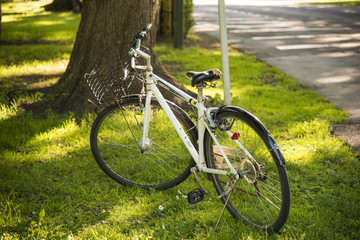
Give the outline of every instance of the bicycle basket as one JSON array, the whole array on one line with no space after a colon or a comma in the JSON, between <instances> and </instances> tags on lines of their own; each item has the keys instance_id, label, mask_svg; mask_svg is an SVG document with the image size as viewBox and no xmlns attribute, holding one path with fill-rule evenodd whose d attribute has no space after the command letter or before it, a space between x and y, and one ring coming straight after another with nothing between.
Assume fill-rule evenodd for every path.
<instances>
[{"instance_id":1,"label":"bicycle basket","mask_svg":"<svg viewBox=\"0 0 360 240\"><path fill-rule=\"evenodd\" d=\"M139 94L142 88L145 77L145 73L136 71L128 71L125 76L124 68L127 66L127 63L130 59L128 54L129 48L129 44L123 44L125 45L116 46L108 48L103 52L100 61L92 71L84 76L90 88L100 105L107 106L117 102L124 96L132 94Z\"/></svg>"}]
</instances>

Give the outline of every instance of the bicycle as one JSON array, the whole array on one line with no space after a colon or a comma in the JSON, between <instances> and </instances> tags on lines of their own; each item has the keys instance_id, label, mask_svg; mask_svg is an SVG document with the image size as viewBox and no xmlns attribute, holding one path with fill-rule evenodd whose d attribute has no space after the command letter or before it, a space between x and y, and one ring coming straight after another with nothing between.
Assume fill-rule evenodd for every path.
<instances>
[{"instance_id":1,"label":"bicycle","mask_svg":"<svg viewBox=\"0 0 360 240\"><path fill-rule=\"evenodd\" d=\"M120 61L117 67L105 67L102 61L89 73L84 75L98 102L106 107L99 113L92 126L90 137L90 143L93 156L102 170L115 181L124 185L137 186L147 189L152 188L163 190L176 186L189 177L192 172L201 187L188 193L188 202L195 203L201 201L207 192L196 175L200 172L204 173L212 182L224 205L219 221L226 208L234 218L254 227L269 232L278 232L286 222L290 207L290 191L286 172L284 167L285 161L280 149L271 135L261 122L252 114L241 108L229 105L205 108L206 99L203 93L203 88L216 86L216 80L220 79L221 73L217 68L201 72L188 71L187 76L191 81L191 85L198 89L198 99L192 97L153 73L150 55L143 51L142 43L151 27L151 23L136 35L121 57L116 54L116 60L109 60L110 65ZM161 86L196 108L198 123L197 126L186 112L176 105L163 97L157 86ZM139 82L142 90L139 95L126 95L127 90L135 82ZM115 77L114 72L121 75Z\"/></svg>"}]
</instances>

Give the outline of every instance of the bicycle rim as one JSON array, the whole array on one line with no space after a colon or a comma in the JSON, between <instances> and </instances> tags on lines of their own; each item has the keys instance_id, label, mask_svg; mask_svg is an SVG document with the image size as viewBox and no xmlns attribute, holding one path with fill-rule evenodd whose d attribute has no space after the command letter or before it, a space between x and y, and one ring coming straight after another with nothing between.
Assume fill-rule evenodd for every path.
<instances>
[{"instance_id":1,"label":"bicycle rim","mask_svg":"<svg viewBox=\"0 0 360 240\"><path fill-rule=\"evenodd\" d=\"M95 159L103 171L116 181L122 184L131 185L137 185L146 188L151 188L164 189L172 187L184 181L190 174L190 168L195 164L179 136L177 134L173 126L156 100L152 100L152 105L149 134L149 139L145 149L140 149L141 143L142 142L144 115L142 107L145 101L140 101L139 98L124 100L121 104L116 104L105 109L98 116L93 125L91 135L91 148ZM182 126L187 133L192 142L196 144L196 137L197 133L195 125L185 113L174 105L170 104L172 110Z\"/></svg>"},{"instance_id":2,"label":"bicycle rim","mask_svg":"<svg viewBox=\"0 0 360 240\"><path fill-rule=\"evenodd\" d=\"M230 134L219 129L215 130L215 134L222 148L235 169L241 174L241 178L237 182L226 207L232 216L256 228L265 230L268 232L279 231L286 221L289 212L290 204L290 195L288 182L284 166L279 165L280 161L276 152L279 149L272 148L268 140L267 132L260 131L256 124L260 124L257 120L249 121L250 118L237 113L225 111L219 114L217 118L222 128L231 127ZM215 146L209 132L205 136L205 154L208 167L226 170L229 169L219 151L217 146ZM219 194L223 193L225 186L229 179L227 176L212 175L212 180L216 189ZM240 148L238 143L245 147L252 157L250 157ZM221 199L225 203L227 199L227 195Z\"/></svg>"}]
</instances>

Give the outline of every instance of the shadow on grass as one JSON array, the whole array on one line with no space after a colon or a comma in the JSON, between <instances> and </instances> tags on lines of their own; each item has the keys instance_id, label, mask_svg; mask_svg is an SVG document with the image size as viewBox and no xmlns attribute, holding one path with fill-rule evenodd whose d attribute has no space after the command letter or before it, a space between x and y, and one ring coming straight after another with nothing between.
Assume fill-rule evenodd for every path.
<instances>
[{"instance_id":1,"label":"shadow on grass","mask_svg":"<svg viewBox=\"0 0 360 240\"><path fill-rule=\"evenodd\" d=\"M59 73L52 73L48 74L38 74L24 75L12 77L8 77L0 78L0 91L14 92L13 96L9 96L9 102L13 101L11 100L15 98L16 98L16 91L21 90L25 91L27 90L34 91L38 91L42 92L46 88L51 86L56 83L61 76L63 74Z\"/></svg>"},{"instance_id":2,"label":"shadow on grass","mask_svg":"<svg viewBox=\"0 0 360 240\"><path fill-rule=\"evenodd\" d=\"M40 134L48 131L52 129L60 128L69 117L65 115L61 117L53 115L49 115L49 117L45 119L37 119L33 117L31 113L29 114L18 114L12 117L5 119L0 120L0 128L2 133L0 140L0 150L4 150L6 149L13 150L21 148L25 146L29 140Z\"/></svg>"},{"instance_id":3,"label":"shadow on grass","mask_svg":"<svg viewBox=\"0 0 360 240\"><path fill-rule=\"evenodd\" d=\"M355 239L359 234L359 217L360 207L357 201L360 201L359 194L359 161L353 156L349 155L350 150L346 146L337 148L333 145L330 144L322 146L316 146L308 151L308 161L304 163L287 161L286 167L291 189L291 209L289 218L286 229L297 237L304 236L310 239Z\"/></svg>"},{"instance_id":4,"label":"shadow on grass","mask_svg":"<svg viewBox=\"0 0 360 240\"><path fill-rule=\"evenodd\" d=\"M76 235L80 236L84 235L92 236L91 231L102 232L102 226L112 227L116 223L117 236L128 236L133 228L142 229L148 224L155 226L156 219L165 217L157 207L168 197L169 191L175 192L175 189L165 192L151 192L138 188L125 187L110 179L97 165L91 153L89 145L89 138L90 126L93 120L93 115L86 116L76 122L72 114L60 115L48 114L48 118L36 118L31 115L17 114L19 115L0 120L1 135L0 142L0 235L7 237L61 239ZM175 201L172 207L178 209L180 205ZM182 207L187 204L186 199L182 199ZM105 234L110 234L110 230Z\"/></svg>"},{"instance_id":5,"label":"shadow on grass","mask_svg":"<svg viewBox=\"0 0 360 240\"><path fill-rule=\"evenodd\" d=\"M1 63L3 66L20 65L28 65L34 62L39 63L44 62L48 62L53 63L60 60L68 60L70 56L72 49L72 45L55 45L47 44L49 45L37 44L33 44L26 42L22 42L22 44L7 45L2 47L3 51L0 54Z\"/></svg>"},{"instance_id":6,"label":"shadow on grass","mask_svg":"<svg viewBox=\"0 0 360 240\"><path fill-rule=\"evenodd\" d=\"M8 233L15 233L23 237L33 236L37 238L49 236L50 232L54 233L50 236L59 238L66 237L71 233L75 234L81 228L88 225L94 224L107 218L109 214L109 209L119 202L119 193L122 187L108 179L96 164L89 149L88 142L89 127L86 123L76 124L70 115L59 116L51 115L45 119L37 119L28 114L27 116L16 116L0 121L1 136L0 143L0 213L1 232Z\"/></svg>"},{"instance_id":7,"label":"shadow on grass","mask_svg":"<svg viewBox=\"0 0 360 240\"><path fill-rule=\"evenodd\" d=\"M121 186L106 176L95 163L89 148L89 133L93 115L76 123L71 114L59 116L50 114L47 118L39 119L29 115L14 116L0 121L1 136L0 143L0 213L1 232L18 235L25 238L31 236L37 238L66 238L71 235L83 236L84 230L89 237L92 230L98 233L111 234L115 231L118 236L127 236L135 229L155 229L156 235L165 230L156 224L166 224L166 220L180 218L187 230L175 226L173 222L167 223L177 231L197 237L196 226L200 225L203 232L208 231L199 214L211 213L213 205L202 204L198 212L185 211L186 203L182 202L165 200L176 196L176 189L171 189L164 192L148 192L140 189ZM305 236L311 239L354 239L359 233L358 206L359 164L358 159L350 157L348 149L325 143L319 138L313 142L308 141L306 162L297 160L289 161L286 166L292 193L292 205L289 219L285 226L284 235L298 237ZM159 212L158 207L161 203L171 210L166 213ZM163 236L169 236L172 230L168 229ZM311 130L309 134L305 137L311 139ZM306 131L302 127L299 132ZM318 141L318 145L310 146ZM211 219L216 219L215 214Z\"/></svg>"},{"instance_id":8,"label":"shadow on grass","mask_svg":"<svg viewBox=\"0 0 360 240\"><path fill-rule=\"evenodd\" d=\"M96 165L87 149L80 149L76 151L68 152L66 156L54 157L47 161L35 160L37 161L27 161L17 164L1 163L1 197L3 217L6 223L1 230L9 233L14 232L23 237L33 236L36 237L46 237L52 232L51 236L57 238L67 237L70 233L75 234L84 227L94 224L106 219L109 215L109 211L114 205L118 203L116 198L122 187L110 182ZM117 189L112 192L111 189Z\"/></svg>"},{"instance_id":9,"label":"shadow on grass","mask_svg":"<svg viewBox=\"0 0 360 240\"><path fill-rule=\"evenodd\" d=\"M195 236L199 234L196 230L201 228L203 235L208 224L215 225L213 216L205 219L197 215L196 210L203 214L210 214L202 206L188 209L187 199L180 195L180 199L176 199L177 187L166 191L148 191L141 189L122 186L112 180L103 173L94 160L89 147L89 134L92 115L76 124L70 114L62 116L49 115L46 119L35 118L30 115L25 116L21 115L8 118L0 121L0 129L3 130L0 145L0 232L1 236L39 239L43 238L54 239L66 238L70 236L97 237L92 234L114 235L116 239L137 235L134 231L142 232L144 228L149 229L156 229L156 234L163 236ZM213 207L213 202L211 198L207 204L212 204L209 211L221 210L220 200L215 202L219 209ZM180 226L175 219L179 217L184 221ZM160 205L164 205L165 211L159 210ZM164 225L170 228L165 231ZM212 184L207 181L206 186ZM191 190L195 187L190 185Z\"/></svg>"}]
</instances>

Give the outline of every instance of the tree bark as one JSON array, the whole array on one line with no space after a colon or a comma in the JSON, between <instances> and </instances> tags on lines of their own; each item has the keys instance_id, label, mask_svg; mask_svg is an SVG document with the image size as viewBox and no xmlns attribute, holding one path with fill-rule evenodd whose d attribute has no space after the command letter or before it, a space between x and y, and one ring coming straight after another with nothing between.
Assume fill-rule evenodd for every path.
<instances>
[{"instance_id":1,"label":"tree bark","mask_svg":"<svg viewBox=\"0 0 360 240\"><path fill-rule=\"evenodd\" d=\"M135 34L143 29L148 23L152 23L153 27L150 32L145 43L150 49L154 46L159 18L160 8L160 0L106 0L102 1L94 0L84 0L83 4L82 15L73 51L66 71L60 79L58 83L51 88L48 94L57 96L51 103L52 109L57 112L64 112L71 111L79 114L92 111L98 107L90 102L97 102L92 93L84 78L84 74L90 72L94 67L97 60L99 60L103 50L110 46L130 42ZM152 62L154 69L154 73L162 77L166 77L170 82L190 93L174 81L160 65L155 55L153 55ZM165 97L178 103L183 104L178 99L163 91Z\"/></svg>"}]
</instances>

